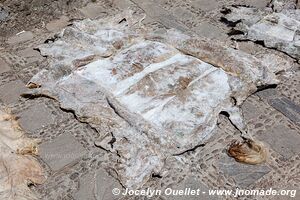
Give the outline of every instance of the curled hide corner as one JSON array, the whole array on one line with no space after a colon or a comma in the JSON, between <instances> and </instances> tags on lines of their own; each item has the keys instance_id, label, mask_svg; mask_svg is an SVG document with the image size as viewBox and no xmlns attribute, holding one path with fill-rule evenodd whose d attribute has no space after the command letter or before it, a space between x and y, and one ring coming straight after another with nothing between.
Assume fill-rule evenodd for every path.
<instances>
[{"instance_id":1,"label":"curled hide corner","mask_svg":"<svg viewBox=\"0 0 300 200\"><path fill-rule=\"evenodd\" d=\"M0 147L1 151L0 156L0 199L15 200L27 200L38 199L37 195L27 186L29 185L42 184L45 180L42 167L39 163L33 156L38 154L38 150L37 145L39 141L31 139L26 137L21 129L18 124L15 117L1 110L0 111Z\"/></svg>"},{"instance_id":2,"label":"curled hide corner","mask_svg":"<svg viewBox=\"0 0 300 200\"><path fill-rule=\"evenodd\" d=\"M267 158L267 150L265 146L261 142L252 140L253 139L244 139L242 142L235 140L230 144L228 151L229 156L233 157L236 161L247 164L253 164L251 165L261 164L265 162Z\"/></svg>"},{"instance_id":3,"label":"curled hide corner","mask_svg":"<svg viewBox=\"0 0 300 200\"><path fill-rule=\"evenodd\" d=\"M32 89L26 94L30 96L46 96L58 101L62 109L73 111L78 120L89 124L98 131L100 140L95 141L95 145L117 155L118 159L110 163L110 167L116 169L120 182L128 188L139 188L146 183L153 172L164 170L165 158L188 151L194 148L212 135L216 126L218 114L222 111L228 112L231 122L242 132L246 129L239 107L259 86L279 83L276 74L277 70L290 69L290 65L278 65L277 59L272 59L266 63L260 61L257 57L229 47L222 42L209 40L180 32L172 29L162 33L153 33L152 29L140 28L139 23L143 18L121 14L117 16L92 20L88 19L76 22L62 30L61 36L51 44L46 43L39 46L41 54L48 57L49 67L38 72L29 82L28 87ZM246 144L236 146L236 155L260 154L251 148L244 150Z\"/></svg>"}]
</instances>

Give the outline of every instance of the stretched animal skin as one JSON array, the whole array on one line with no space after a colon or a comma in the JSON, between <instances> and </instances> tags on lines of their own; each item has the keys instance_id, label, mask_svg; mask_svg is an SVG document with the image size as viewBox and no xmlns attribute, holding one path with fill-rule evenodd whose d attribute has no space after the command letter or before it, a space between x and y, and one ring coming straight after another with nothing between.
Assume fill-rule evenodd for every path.
<instances>
[{"instance_id":1,"label":"stretched animal skin","mask_svg":"<svg viewBox=\"0 0 300 200\"><path fill-rule=\"evenodd\" d=\"M120 182L128 188L139 188L150 178L152 173L158 174L163 168L166 158L193 148L202 143L210 137L216 125L219 113L223 111L229 113L230 119L243 133L247 132L239 107L248 96L255 92L258 86L279 83L275 75L276 69L273 65L276 61L265 64L253 56L231 48L217 41L211 41L191 35L186 35L175 30L170 30L165 33L156 34L139 25L140 18L128 15L121 14L112 18L75 22L72 26L65 28L59 35L53 43L44 44L39 47L42 55L47 56L49 64L47 69L43 69L30 80L28 87L32 89L29 95L47 96L57 100L62 108L73 111L79 120L90 124L99 133L99 137L95 139L95 145L104 149L116 156L116 162L108 166L115 171Z\"/></svg>"}]
</instances>

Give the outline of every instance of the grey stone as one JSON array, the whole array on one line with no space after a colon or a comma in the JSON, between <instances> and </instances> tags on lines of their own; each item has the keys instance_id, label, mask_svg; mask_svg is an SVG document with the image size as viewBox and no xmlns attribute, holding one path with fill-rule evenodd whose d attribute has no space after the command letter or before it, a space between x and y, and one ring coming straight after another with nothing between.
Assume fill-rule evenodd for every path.
<instances>
[{"instance_id":1,"label":"grey stone","mask_svg":"<svg viewBox=\"0 0 300 200\"><path fill-rule=\"evenodd\" d=\"M63 108L76 112L77 117L89 123L96 129L107 133L95 141L96 146L117 153L120 158L115 169L118 174L118 179L125 185L129 187L142 187L154 171L160 171L169 155L179 154L194 147L212 135L218 115L222 109L233 113L235 117L231 122L242 131L246 130L236 107L230 111L228 107L232 95L241 102L251 93L251 85L258 85L258 79L266 84L275 82L274 74L263 67L257 66L257 58L223 46L217 42L214 46L208 41L182 35L176 31L156 38L160 43L156 43L146 38L144 49L151 49L151 51L140 51L139 44L144 42L146 33L139 30L134 31L128 26L111 25L115 18L106 18L108 25L98 26L99 30L107 32L105 39L98 39L95 29L92 34L90 24L86 21L78 22L82 28L83 36L90 34L82 40L88 39L88 43L81 43L74 35L74 29L49 46L49 44L44 45L44 51L50 56L52 61L48 67L48 72L42 71L35 75L31 82L42 85L41 89L33 90L34 94L45 94L58 100ZM118 67L127 66L126 70L112 69L115 63L105 65L105 70L87 66L82 69L76 69L74 73L60 73L75 70L68 63L75 62L79 65L89 63L92 58L83 59L79 63L78 56L89 55L96 49L93 45L102 43L106 46L108 41L113 43L120 41L118 34L112 38L109 33L116 29L124 34L122 41L133 44L120 49L116 48L115 56L118 57ZM234 80L230 78L230 72L225 72L195 58L200 54L204 55L209 63L223 63L220 69L224 65L233 67L231 71L239 72L243 71L242 75ZM138 132L146 130L150 123L153 129L161 129L166 132L175 131L173 135L169 137L150 130L152 137L145 137ZM126 58L141 60L145 58L147 63L156 63L151 69L146 69L141 66L132 67ZM181 89L185 89L199 73L206 73L195 80L197 86L191 88L192 92L182 94ZM128 94L127 90L131 88L133 93L144 93L139 99L139 105L132 106L133 96ZM156 64L162 62L161 57L173 55L174 47L180 51L175 57L161 64ZM171 101L162 98L169 98L170 89L174 90L173 98L179 95L181 100ZM154 107L164 104L167 100L168 106L163 106L163 117ZM176 64L178 59L182 61L177 64L182 67L170 68L162 66ZM160 84L162 88L157 88L149 94L147 87L154 87ZM107 83L99 81L95 73L105 77ZM114 124L114 129L112 134L106 131L110 126L112 120ZM126 77L126 81L114 77L117 70L119 75ZM149 86L149 72L156 81ZM113 94L110 100L106 98L107 89ZM58 55L53 51L60 51L64 53L64 58ZM135 126L143 126L142 130L131 128ZM230 83L235 84L236 89L230 88ZM136 39L131 41L131 34L135 35ZM175 119L177 115L182 115L179 121ZM121 88L115 86L119 83L124 84ZM215 71L219 71L216 76L210 74ZM116 111L111 113L111 106ZM143 117L139 114L148 112ZM196 47L204 45L204 49ZM186 64L189 70L184 70ZM181 102L183 94L185 100ZM136 165L138 159L141 164ZM237 69L235 63L240 65ZM177 89L179 83L181 90ZM159 53L153 54L152 50ZM266 75L261 78L261 73ZM69 48L73 46L75 51ZM100 124L108 124L104 127ZM201 93L200 98L196 96ZM132 75L137 74L138 78ZM165 51L161 51L162 47Z\"/></svg>"},{"instance_id":2,"label":"grey stone","mask_svg":"<svg viewBox=\"0 0 300 200\"><path fill-rule=\"evenodd\" d=\"M22 81L18 80L14 81L13 81L0 86L0 98L4 103L9 104L17 102L19 100L20 96L23 92L27 91L27 89Z\"/></svg>"},{"instance_id":3,"label":"grey stone","mask_svg":"<svg viewBox=\"0 0 300 200\"><path fill-rule=\"evenodd\" d=\"M261 140L269 144L269 145L272 149L280 154L285 158L288 159L295 155L300 153L300 134L295 130L293 130L283 125L279 125L272 127L272 129L271 130L267 130L262 133L257 135L256 137L257 137Z\"/></svg>"},{"instance_id":4,"label":"grey stone","mask_svg":"<svg viewBox=\"0 0 300 200\"><path fill-rule=\"evenodd\" d=\"M293 102L287 98L285 97L281 97L283 98L270 99L269 101L270 105L287 117L291 120L297 123L300 123L300 106L297 105Z\"/></svg>"},{"instance_id":5,"label":"grey stone","mask_svg":"<svg viewBox=\"0 0 300 200\"><path fill-rule=\"evenodd\" d=\"M162 6L161 6L156 3L150 1L138 0L133 0L133 2L134 2L140 6L147 14L148 15L152 17L160 17L158 16L163 15L167 13L166 10L163 9Z\"/></svg>"},{"instance_id":6,"label":"grey stone","mask_svg":"<svg viewBox=\"0 0 300 200\"><path fill-rule=\"evenodd\" d=\"M270 1L271 0L236 0L235 3L237 4L246 5L258 8L263 8L267 6Z\"/></svg>"},{"instance_id":7,"label":"grey stone","mask_svg":"<svg viewBox=\"0 0 300 200\"><path fill-rule=\"evenodd\" d=\"M260 165L250 165L244 164L237 162L232 158L231 158L227 155L224 154L219 160L219 166L221 171L222 171L227 175L231 177L235 180L236 184L242 188L246 188L271 171L271 169L265 165L264 164Z\"/></svg>"},{"instance_id":8,"label":"grey stone","mask_svg":"<svg viewBox=\"0 0 300 200\"><path fill-rule=\"evenodd\" d=\"M165 26L169 28L174 28L184 32L189 30L186 26L176 21L176 19L173 19L175 18L169 15L160 15L159 17L155 17L155 19L162 23Z\"/></svg>"},{"instance_id":9,"label":"grey stone","mask_svg":"<svg viewBox=\"0 0 300 200\"><path fill-rule=\"evenodd\" d=\"M58 31L67 26L68 24L69 18L65 16L61 16L63 17L58 18L60 19L54 20L50 22L46 25L47 30L52 31Z\"/></svg>"},{"instance_id":10,"label":"grey stone","mask_svg":"<svg viewBox=\"0 0 300 200\"><path fill-rule=\"evenodd\" d=\"M124 10L131 6L132 5L133 5L131 1L129 0L115 0L113 1L115 6L122 10Z\"/></svg>"},{"instance_id":11,"label":"grey stone","mask_svg":"<svg viewBox=\"0 0 300 200\"><path fill-rule=\"evenodd\" d=\"M178 22L176 16L170 15L170 13L169 13L159 5L156 3L151 1L137 0L131 0L137 4L146 12L147 16L145 20L142 22L146 23L152 20L157 21L158 21L162 24L168 28L173 28L177 29L181 31L188 31L189 29L184 25Z\"/></svg>"},{"instance_id":12,"label":"grey stone","mask_svg":"<svg viewBox=\"0 0 300 200\"><path fill-rule=\"evenodd\" d=\"M253 104L249 102L246 100L242 105L243 115L246 121L247 120L253 119L255 118L261 114L261 109Z\"/></svg>"},{"instance_id":13,"label":"grey stone","mask_svg":"<svg viewBox=\"0 0 300 200\"><path fill-rule=\"evenodd\" d=\"M185 19L191 19L193 17L190 11L187 10L181 7L178 7L174 9L173 14L175 16L180 19L184 20Z\"/></svg>"},{"instance_id":14,"label":"grey stone","mask_svg":"<svg viewBox=\"0 0 300 200\"><path fill-rule=\"evenodd\" d=\"M190 200L200 200L198 199L205 200L213 200L220 199L216 196L211 196L208 194L209 188L201 182L194 177L192 176L190 176L188 177L176 187L172 188L172 190L184 190L189 188L192 190L196 190L196 192L199 188L199 195L186 195L182 196L178 195L172 195L166 196L167 200L183 200L181 199Z\"/></svg>"},{"instance_id":15,"label":"grey stone","mask_svg":"<svg viewBox=\"0 0 300 200\"><path fill-rule=\"evenodd\" d=\"M84 156L87 152L84 148L71 134L67 133L64 133L51 141L46 143L42 143L40 146L40 157L49 165L52 170L56 171L61 169L65 166L69 164L74 163L80 158Z\"/></svg>"},{"instance_id":16,"label":"grey stone","mask_svg":"<svg viewBox=\"0 0 300 200\"><path fill-rule=\"evenodd\" d=\"M11 70L9 66L4 60L0 59L0 74Z\"/></svg>"},{"instance_id":17,"label":"grey stone","mask_svg":"<svg viewBox=\"0 0 300 200\"><path fill-rule=\"evenodd\" d=\"M218 8L218 1L216 0L193 0L192 2L191 0L191 5L197 8L199 8L204 11L208 11Z\"/></svg>"},{"instance_id":18,"label":"grey stone","mask_svg":"<svg viewBox=\"0 0 300 200\"><path fill-rule=\"evenodd\" d=\"M119 199L121 195L114 195L113 196L112 191L114 188L118 188L120 192L121 190L122 192L122 186L112 177L107 174L105 170L101 169L93 173L90 173L81 178L80 179L79 186L79 190L73 194L74 199L77 200L83 200L81 199L90 200L112 200Z\"/></svg>"},{"instance_id":19,"label":"grey stone","mask_svg":"<svg viewBox=\"0 0 300 200\"><path fill-rule=\"evenodd\" d=\"M267 89L257 92L256 95L263 99L267 100L273 98L277 97L278 95L278 93L276 89L270 88L272 89Z\"/></svg>"},{"instance_id":20,"label":"grey stone","mask_svg":"<svg viewBox=\"0 0 300 200\"><path fill-rule=\"evenodd\" d=\"M80 178L79 185L79 189L73 194L73 198L76 200L83 200L81 199L90 200L95 200L94 193L95 175L97 174L93 173L90 173Z\"/></svg>"},{"instance_id":21,"label":"grey stone","mask_svg":"<svg viewBox=\"0 0 300 200\"><path fill-rule=\"evenodd\" d=\"M195 31L198 35L199 35L204 37L213 39L217 39L221 40L227 38L227 34L221 29L216 26L211 24L207 22L204 22L199 24L191 30Z\"/></svg>"},{"instance_id":22,"label":"grey stone","mask_svg":"<svg viewBox=\"0 0 300 200\"><path fill-rule=\"evenodd\" d=\"M0 23L2 21L6 21L8 19L9 15L9 14L5 9L0 7Z\"/></svg>"},{"instance_id":23,"label":"grey stone","mask_svg":"<svg viewBox=\"0 0 300 200\"><path fill-rule=\"evenodd\" d=\"M33 39L34 36L32 32L28 31L24 31L26 32L23 32L14 36L10 37L7 41L8 44L15 44L27 41Z\"/></svg>"},{"instance_id":24,"label":"grey stone","mask_svg":"<svg viewBox=\"0 0 300 200\"><path fill-rule=\"evenodd\" d=\"M263 42L265 47L269 48L276 49L283 52L296 59L300 59L300 52L299 43L300 33L297 28L300 20L299 16L299 10L295 10L291 9L280 12L270 12L266 9L262 9L250 8L241 6L237 7L233 6L230 8L231 12L224 14L225 19L232 21L241 21L235 28L235 29L244 33L243 35L238 36L234 37L242 40L261 41ZM276 19L275 21L272 19ZM264 31L269 30L271 31Z\"/></svg>"},{"instance_id":25,"label":"grey stone","mask_svg":"<svg viewBox=\"0 0 300 200\"><path fill-rule=\"evenodd\" d=\"M270 3L270 4L272 8L275 12L279 12L285 9L295 9L296 7L297 1L295 0L272 0Z\"/></svg>"},{"instance_id":26,"label":"grey stone","mask_svg":"<svg viewBox=\"0 0 300 200\"><path fill-rule=\"evenodd\" d=\"M88 18L93 19L101 16L105 16L107 13L106 14L106 9L100 5L98 5L94 3L91 3L81 9L80 10L83 15Z\"/></svg>"},{"instance_id":27,"label":"grey stone","mask_svg":"<svg viewBox=\"0 0 300 200\"><path fill-rule=\"evenodd\" d=\"M43 104L39 104L35 105L22 112L19 117L20 117L19 122L21 127L25 130L29 132L32 132L38 129L51 124L54 123L54 116L48 108Z\"/></svg>"},{"instance_id":28,"label":"grey stone","mask_svg":"<svg viewBox=\"0 0 300 200\"><path fill-rule=\"evenodd\" d=\"M42 60L43 58L38 51L37 51L32 48L27 48L23 50L20 50L18 53L18 55L25 58L28 63L31 63Z\"/></svg>"}]
</instances>

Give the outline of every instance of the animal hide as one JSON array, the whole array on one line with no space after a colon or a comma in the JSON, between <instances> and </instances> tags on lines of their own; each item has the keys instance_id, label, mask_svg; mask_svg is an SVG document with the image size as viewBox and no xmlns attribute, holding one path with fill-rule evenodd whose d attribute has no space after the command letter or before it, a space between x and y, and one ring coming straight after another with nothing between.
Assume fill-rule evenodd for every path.
<instances>
[{"instance_id":1,"label":"animal hide","mask_svg":"<svg viewBox=\"0 0 300 200\"><path fill-rule=\"evenodd\" d=\"M230 120L245 134L247 130L240 112L239 105L260 86L279 83L275 76L276 66L276 60L267 64L252 56L243 52L233 49L218 41L211 41L191 35L186 35L175 30L170 30L164 33L156 34L140 26L138 17L121 14L112 18L93 20L88 19L77 22L63 30L53 42L39 46L42 55L47 56L49 63L49 67L41 71L32 78L27 85L32 89L29 95L47 96L57 100L62 108L74 111L78 120L88 123L98 131L100 137L95 139L95 145L104 149L116 155L118 162L110 164L123 185L129 188L139 188L150 178L152 173L158 174L162 169L166 158L175 154L179 154L195 147L211 136L212 132L216 125L219 113L224 111L230 114Z\"/></svg>"},{"instance_id":2,"label":"animal hide","mask_svg":"<svg viewBox=\"0 0 300 200\"><path fill-rule=\"evenodd\" d=\"M15 200L27 200L38 199L33 192L29 189L28 185L29 183L36 184L41 184L45 179L42 168L36 159L32 155L37 155L37 141L27 138L22 131L18 125L14 117L0 110L0 147L1 151L0 158L0 199Z\"/></svg>"},{"instance_id":3,"label":"animal hide","mask_svg":"<svg viewBox=\"0 0 300 200\"><path fill-rule=\"evenodd\" d=\"M290 9L284 8L280 9L280 12L274 12L269 8L263 9L251 8L239 6L240 7L232 7L228 8L224 17L230 23L235 25L234 29L242 32L245 34L236 36L237 39L242 40L248 40L262 42L267 47L276 49L285 53L298 60L300 59L300 9ZM276 1L272 2L275 4Z\"/></svg>"}]
</instances>

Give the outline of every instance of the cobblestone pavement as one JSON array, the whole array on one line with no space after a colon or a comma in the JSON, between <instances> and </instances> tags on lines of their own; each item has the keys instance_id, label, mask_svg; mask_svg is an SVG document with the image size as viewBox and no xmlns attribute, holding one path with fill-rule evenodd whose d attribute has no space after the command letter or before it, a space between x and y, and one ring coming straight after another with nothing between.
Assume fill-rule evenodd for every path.
<instances>
[{"instance_id":1,"label":"cobblestone pavement","mask_svg":"<svg viewBox=\"0 0 300 200\"><path fill-rule=\"evenodd\" d=\"M146 13L148 17L142 22L157 32L167 28L175 28L185 31L192 31L207 38L222 40L231 43L230 38L226 33L231 30L224 23L220 22L221 10L225 5L239 4L257 7L264 7L268 4L269 0L96 0L92 1L84 0L67 1L13 0L9 1L0 1L0 106L10 107L12 112L19 117L19 122L29 137L41 139L39 159L45 169L48 178L44 184L31 187L44 199L72 199L76 200L103 199L107 200L120 198L111 194L112 188L123 188L114 177L114 172L107 170L111 155L94 145L94 140L98 134L87 124L78 122L73 114L59 108L58 102L44 97L32 99L23 98L19 95L27 90L25 85L31 77L41 69L47 66L46 58L41 56L34 48L53 36L57 31L78 19L102 17L112 15L129 7L137 12ZM269 150L269 157L266 163L262 165L247 165L238 163L226 155L226 149L232 140L241 137L239 133L231 124L225 116L220 115L218 127L205 146L196 148L181 155L172 157L166 160L166 167L170 173L154 174L144 187L153 189L178 188L192 187L203 190L223 188L228 189L233 189L237 187L247 189L300 189L300 76L299 65L291 58L286 55L250 42L239 42L239 48L249 53L258 55L263 52L267 52L281 56L294 66L291 72L279 74L283 82L275 88L271 88L260 91L249 97L242 107L244 116L250 131L254 137L265 143ZM178 197L161 195L149 199L291 199L287 196L261 197L221 197L204 195L197 198L192 196ZM120 199L148 199L145 197L126 197ZM299 193L295 199L300 199Z\"/></svg>"}]
</instances>

